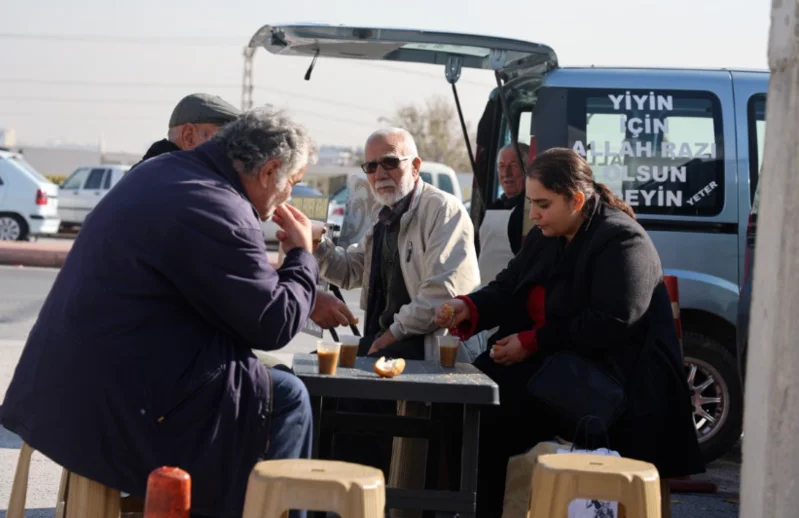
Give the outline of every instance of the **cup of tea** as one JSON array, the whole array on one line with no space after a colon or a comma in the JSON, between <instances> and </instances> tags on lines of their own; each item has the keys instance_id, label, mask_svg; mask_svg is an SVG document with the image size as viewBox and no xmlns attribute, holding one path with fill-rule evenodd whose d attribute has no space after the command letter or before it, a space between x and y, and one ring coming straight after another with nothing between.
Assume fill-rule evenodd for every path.
<instances>
[{"instance_id":1,"label":"cup of tea","mask_svg":"<svg viewBox=\"0 0 799 518\"><path fill-rule=\"evenodd\" d=\"M446 335L444 336L439 336L438 341L441 366L449 368L455 367L459 345L461 344L457 337L450 335Z\"/></svg>"},{"instance_id":2,"label":"cup of tea","mask_svg":"<svg viewBox=\"0 0 799 518\"><path fill-rule=\"evenodd\" d=\"M342 367L353 367L355 364L360 341L360 337L352 335L339 335L340 345L341 343L339 365Z\"/></svg>"},{"instance_id":3,"label":"cup of tea","mask_svg":"<svg viewBox=\"0 0 799 518\"><path fill-rule=\"evenodd\" d=\"M341 344L337 342L332 342L321 340L317 341L317 354L318 370L319 374L328 375L335 375L337 366L339 362L341 348Z\"/></svg>"}]
</instances>

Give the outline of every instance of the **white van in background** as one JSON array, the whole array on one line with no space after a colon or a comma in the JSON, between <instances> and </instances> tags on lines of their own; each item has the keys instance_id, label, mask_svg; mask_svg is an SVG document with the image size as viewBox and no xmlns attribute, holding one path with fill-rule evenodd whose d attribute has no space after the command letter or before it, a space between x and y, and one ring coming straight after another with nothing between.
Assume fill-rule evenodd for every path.
<instances>
[{"instance_id":1,"label":"white van in background","mask_svg":"<svg viewBox=\"0 0 799 518\"><path fill-rule=\"evenodd\" d=\"M441 163L423 161L420 171L420 178L425 182L455 196L459 200L464 201L462 186L462 180L456 172L450 167ZM346 209L346 203L350 198L349 185L346 184L331 194L330 195L329 213L328 218L329 222L334 223L340 227L343 223L343 220ZM357 173L357 177L365 179L366 177L365 173ZM467 173L471 177L472 173Z\"/></svg>"},{"instance_id":2,"label":"white van in background","mask_svg":"<svg viewBox=\"0 0 799 518\"><path fill-rule=\"evenodd\" d=\"M463 196L460 183L456 173L453 169L445 164L440 163L423 161L420 171L420 176L425 182L453 195L459 200L463 201Z\"/></svg>"},{"instance_id":3,"label":"white van in background","mask_svg":"<svg viewBox=\"0 0 799 518\"><path fill-rule=\"evenodd\" d=\"M34 169L20 154L0 149L0 240L17 241L27 240L30 236L53 234L57 233L59 227L58 210L58 186Z\"/></svg>"},{"instance_id":4,"label":"white van in background","mask_svg":"<svg viewBox=\"0 0 799 518\"><path fill-rule=\"evenodd\" d=\"M87 215L113 186L130 170L131 166L127 165L107 165L83 166L74 171L60 186L60 197L59 214L62 225L82 225Z\"/></svg>"}]
</instances>

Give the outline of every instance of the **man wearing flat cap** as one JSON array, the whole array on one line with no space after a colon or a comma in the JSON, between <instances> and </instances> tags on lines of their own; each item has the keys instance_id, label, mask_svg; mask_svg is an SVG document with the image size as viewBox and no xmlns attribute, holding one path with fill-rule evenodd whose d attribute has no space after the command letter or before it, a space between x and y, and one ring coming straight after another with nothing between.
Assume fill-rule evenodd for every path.
<instances>
[{"instance_id":1,"label":"man wearing flat cap","mask_svg":"<svg viewBox=\"0 0 799 518\"><path fill-rule=\"evenodd\" d=\"M218 96L205 93L194 93L183 98L175 107L169 121L168 137L152 144L140 162L132 167L138 166L141 162L162 154L182 150L191 150L210 139L223 126L237 118L241 114L238 109Z\"/></svg>"}]
</instances>

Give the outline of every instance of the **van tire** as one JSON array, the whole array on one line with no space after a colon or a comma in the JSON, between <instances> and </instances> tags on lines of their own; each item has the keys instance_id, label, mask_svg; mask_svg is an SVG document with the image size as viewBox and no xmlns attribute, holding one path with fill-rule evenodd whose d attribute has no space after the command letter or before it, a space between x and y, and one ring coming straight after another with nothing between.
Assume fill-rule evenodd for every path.
<instances>
[{"instance_id":1,"label":"van tire","mask_svg":"<svg viewBox=\"0 0 799 518\"><path fill-rule=\"evenodd\" d=\"M14 221L18 225L20 233L16 239L18 241L25 241L28 239L29 229L26 221L22 217L17 214L13 213L0 213L0 222L5 219L8 218ZM1 236L0 240L5 240Z\"/></svg>"},{"instance_id":2,"label":"van tire","mask_svg":"<svg viewBox=\"0 0 799 518\"><path fill-rule=\"evenodd\" d=\"M730 452L741 436L743 423L743 391L735 360L729 352L716 340L700 333L686 332L683 339L685 370L692 399L692 407L696 410L697 387L707 380L709 374L716 381L700 394L705 397L722 397L721 405L713 403L703 405L701 408L718 419L718 424L708 426L705 422L698 433L700 444L700 448L705 463L709 463ZM702 418L694 412L694 422ZM693 368L695 368L694 380L690 379Z\"/></svg>"}]
</instances>

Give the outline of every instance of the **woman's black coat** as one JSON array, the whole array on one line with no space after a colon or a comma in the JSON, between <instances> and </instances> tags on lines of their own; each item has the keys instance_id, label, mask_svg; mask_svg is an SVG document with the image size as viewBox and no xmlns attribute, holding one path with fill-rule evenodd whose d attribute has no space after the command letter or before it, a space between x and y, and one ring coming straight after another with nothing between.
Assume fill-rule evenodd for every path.
<instances>
[{"instance_id":1,"label":"woman's black coat","mask_svg":"<svg viewBox=\"0 0 799 518\"><path fill-rule=\"evenodd\" d=\"M545 324L537 333L539 356L568 348L594 359L615 374L628 388L629 409L610 431L610 446L624 456L652 462L657 466L662 477L692 474L704 471L693 421L690 396L684 372L682 355L658 253L646 232L633 218L603 202L596 195L588 201L595 208L567 247L565 238L544 236L537 227L530 231L520 252L494 282L469 296L478 311L477 331L500 326L496 339L533 328L533 323L527 313L527 297L532 285L543 285L546 291ZM645 341L649 344L641 356Z\"/></svg>"}]
</instances>

